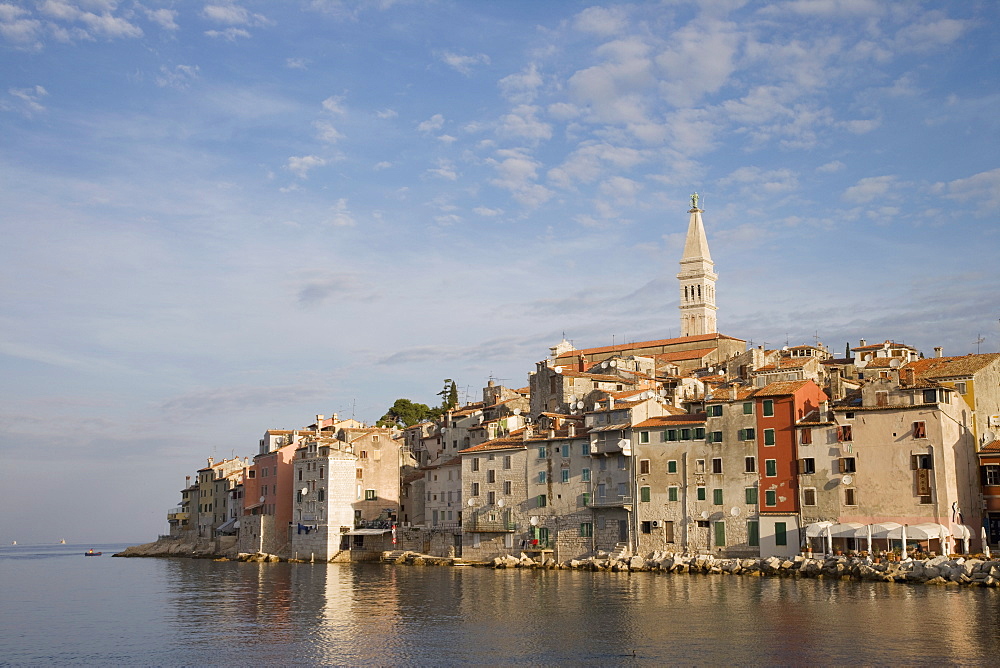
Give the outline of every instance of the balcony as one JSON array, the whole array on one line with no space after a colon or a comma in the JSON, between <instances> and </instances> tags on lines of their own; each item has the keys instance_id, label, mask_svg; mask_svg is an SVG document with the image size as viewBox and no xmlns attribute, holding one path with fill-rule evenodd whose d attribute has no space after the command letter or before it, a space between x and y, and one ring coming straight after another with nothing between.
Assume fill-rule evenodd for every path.
<instances>
[{"instance_id":1,"label":"balcony","mask_svg":"<svg viewBox=\"0 0 1000 668\"><path fill-rule=\"evenodd\" d=\"M177 507L169 510L167 514L167 518L168 522L175 521L189 520L191 514L182 507Z\"/></svg>"},{"instance_id":2,"label":"balcony","mask_svg":"<svg viewBox=\"0 0 1000 668\"><path fill-rule=\"evenodd\" d=\"M588 507L595 508L631 508L635 499L629 496L609 496L611 497L593 498L588 502Z\"/></svg>"},{"instance_id":3,"label":"balcony","mask_svg":"<svg viewBox=\"0 0 1000 668\"><path fill-rule=\"evenodd\" d=\"M613 425L609 427L597 429L607 429L609 430L591 435L591 454L620 454L631 455L631 439L623 437L624 432L622 427L628 427L628 425Z\"/></svg>"},{"instance_id":4,"label":"balcony","mask_svg":"<svg viewBox=\"0 0 1000 668\"><path fill-rule=\"evenodd\" d=\"M517 524L503 519L491 520L487 518L471 518L463 522L463 531L470 533L511 533L517 530Z\"/></svg>"}]
</instances>

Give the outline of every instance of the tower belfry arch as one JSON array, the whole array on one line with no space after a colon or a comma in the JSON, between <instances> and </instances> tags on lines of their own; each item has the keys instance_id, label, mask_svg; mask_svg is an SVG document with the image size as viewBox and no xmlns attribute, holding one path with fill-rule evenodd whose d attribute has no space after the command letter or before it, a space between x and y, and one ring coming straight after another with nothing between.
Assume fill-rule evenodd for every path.
<instances>
[{"instance_id":1,"label":"tower belfry arch","mask_svg":"<svg viewBox=\"0 0 1000 668\"><path fill-rule=\"evenodd\" d=\"M698 207L698 193L691 195L691 205L689 222L683 254L680 263L680 271L677 275L680 291L680 332L682 337L708 334L717 332L715 289L717 278L714 268L701 215L703 211Z\"/></svg>"}]
</instances>

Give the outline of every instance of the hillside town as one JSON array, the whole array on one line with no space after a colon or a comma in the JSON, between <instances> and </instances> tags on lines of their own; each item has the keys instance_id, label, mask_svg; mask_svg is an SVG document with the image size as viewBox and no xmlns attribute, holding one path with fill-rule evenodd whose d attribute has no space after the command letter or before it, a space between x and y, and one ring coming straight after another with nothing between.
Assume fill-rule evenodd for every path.
<instances>
[{"instance_id":1,"label":"hillside town","mask_svg":"<svg viewBox=\"0 0 1000 668\"><path fill-rule=\"evenodd\" d=\"M824 554L921 553L942 555L980 553L1000 544L1000 353L947 356L940 346L928 354L902 342L856 340L837 353L819 341L772 350L717 331L716 275L696 194L692 196L679 274L680 337L582 349L563 338L528 373L526 386L513 388L488 380L479 401L445 407L440 418L400 427L372 426L334 414L312 416L301 428L266 428L253 456L208 461L184 484L180 505L167 513L170 535L217 553L233 551L321 561L366 561L394 549L475 560L522 554L561 561L598 554L699 553L728 558Z\"/></svg>"}]
</instances>

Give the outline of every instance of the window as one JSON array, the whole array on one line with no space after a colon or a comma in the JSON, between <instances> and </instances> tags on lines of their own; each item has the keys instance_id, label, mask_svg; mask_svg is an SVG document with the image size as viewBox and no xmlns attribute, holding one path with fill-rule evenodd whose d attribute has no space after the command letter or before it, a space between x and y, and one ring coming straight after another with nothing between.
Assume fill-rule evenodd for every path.
<instances>
[{"instance_id":1,"label":"window","mask_svg":"<svg viewBox=\"0 0 1000 668\"><path fill-rule=\"evenodd\" d=\"M360 480L363 479L364 470L360 468L359 468L357 469L356 470L356 479Z\"/></svg>"},{"instance_id":2,"label":"window","mask_svg":"<svg viewBox=\"0 0 1000 668\"><path fill-rule=\"evenodd\" d=\"M638 442L641 444L649 444L649 431L640 431L638 435L639 437Z\"/></svg>"},{"instance_id":3,"label":"window","mask_svg":"<svg viewBox=\"0 0 1000 668\"><path fill-rule=\"evenodd\" d=\"M923 421L918 421L913 423L913 438L926 438L926 423Z\"/></svg>"},{"instance_id":4,"label":"window","mask_svg":"<svg viewBox=\"0 0 1000 668\"><path fill-rule=\"evenodd\" d=\"M678 441L678 431L675 429L669 429L664 432L665 434L665 440L670 441Z\"/></svg>"},{"instance_id":5,"label":"window","mask_svg":"<svg viewBox=\"0 0 1000 668\"><path fill-rule=\"evenodd\" d=\"M713 505L723 505L723 491L721 488L713 489Z\"/></svg>"},{"instance_id":6,"label":"window","mask_svg":"<svg viewBox=\"0 0 1000 668\"><path fill-rule=\"evenodd\" d=\"M593 537L593 524L588 522L589 523L580 523L580 537Z\"/></svg>"},{"instance_id":7,"label":"window","mask_svg":"<svg viewBox=\"0 0 1000 668\"><path fill-rule=\"evenodd\" d=\"M584 482L591 482L591 471L588 467L581 470L581 480Z\"/></svg>"},{"instance_id":8,"label":"window","mask_svg":"<svg viewBox=\"0 0 1000 668\"><path fill-rule=\"evenodd\" d=\"M800 444L804 445L808 445L812 443L812 428L805 428L800 431Z\"/></svg>"},{"instance_id":9,"label":"window","mask_svg":"<svg viewBox=\"0 0 1000 668\"><path fill-rule=\"evenodd\" d=\"M981 467L981 481L983 485L997 486L1000 485L1000 465L985 465Z\"/></svg>"},{"instance_id":10,"label":"window","mask_svg":"<svg viewBox=\"0 0 1000 668\"><path fill-rule=\"evenodd\" d=\"M599 483L597 486L597 493L599 499L606 499L606 483Z\"/></svg>"},{"instance_id":11,"label":"window","mask_svg":"<svg viewBox=\"0 0 1000 668\"><path fill-rule=\"evenodd\" d=\"M303 470L300 468L298 471L298 479L299 481L303 480Z\"/></svg>"},{"instance_id":12,"label":"window","mask_svg":"<svg viewBox=\"0 0 1000 668\"><path fill-rule=\"evenodd\" d=\"M772 507L776 506L776 490L765 490L765 507Z\"/></svg>"},{"instance_id":13,"label":"window","mask_svg":"<svg viewBox=\"0 0 1000 668\"><path fill-rule=\"evenodd\" d=\"M805 474L815 474L815 458L802 458L798 460L798 472L800 475Z\"/></svg>"},{"instance_id":14,"label":"window","mask_svg":"<svg viewBox=\"0 0 1000 668\"><path fill-rule=\"evenodd\" d=\"M773 400L768 399L763 401L762 408L762 415L765 417L770 417L774 415L774 404Z\"/></svg>"},{"instance_id":15,"label":"window","mask_svg":"<svg viewBox=\"0 0 1000 668\"><path fill-rule=\"evenodd\" d=\"M473 482L472 485L471 491L471 495L474 497L478 497L480 492L480 484L477 482Z\"/></svg>"},{"instance_id":16,"label":"window","mask_svg":"<svg viewBox=\"0 0 1000 668\"><path fill-rule=\"evenodd\" d=\"M697 486L697 500L702 501L706 500L706 487L702 486Z\"/></svg>"},{"instance_id":17,"label":"window","mask_svg":"<svg viewBox=\"0 0 1000 668\"><path fill-rule=\"evenodd\" d=\"M377 495L376 490L372 489L365 489L365 500L371 501L372 500L377 500Z\"/></svg>"},{"instance_id":18,"label":"window","mask_svg":"<svg viewBox=\"0 0 1000 668\"><path fill-rule=\"evenodd\" d=\"M646 503L650 502L650 487L644 486L640 488L640 501Z\"/></svg>"},{"instance_id":19,"label":"window","mask_svg":"<svg viewBox=\"0 0 1000 668\"><path fill-rule=\"evenodd\" d=\"M625 470L627 467L627 459L625 455L618 455L618 470Z\"/></svg>"},{"instance_id":20,"label":"window","mask_svg":"<svg viewBox=\"0 0 1000 668\"><path fill-rule=\"evenodd\" d=\"M487 483L495 483L496 481L495 471L494 469L490 469L488 470L487 471Z\"/></svg>"},{"instance_id":21,"label":"window","mask_svg":"<svg viewBox=\"0 0 1000 668\"><path fill-rule=\"evenodd\" d=\"M570 470L567 468L561 468L561 483L568 483L570 478Z\"/></svg>"},{"instance_id":22,"label":"window","mask_svg":"<svg viewBox=\"0 0 1000 668\"><path fill-rule=\"evenodd\" d=\"M362 459L367 459L368 455L367 451L363 450L361 452L360 450L359 458Z\"/></svg>"},{"instance_id":23,"label":"window","mask_svg":"<svg viewBox=\"0 0 1000 668\"><path fill-rule=\"evenodd\" d=\"M759 546L759 523L755 520L748 520L747 524L748 546L755 547Z\"/></svg>"},{"instance_id":24,"label":"window","mask_svg":"<svg viewBox=\"0 0 1000 668\"><path fill-rule=\"evenodd\" d=\"M857 505L856 494L856 488L844 488L844 504L848 506L853 506Z\"/></svg>"},{"instance_id":25,"label":"window","mask_svg":"<svg viewBox=\"0 0 1000 668\"><path fill-rule=\"evenodd\" d=\"M816 488L803 488L803 506L816 506Z\"/></svg>"},{"instance_id":26,"label":"window","mask_svg":"<svg viewBox=\"0 0 1000 668\"><path fill-rule=\"evenodd\" d=\"M748 415L753 414L753 402L745 402L743 405L743 414Z\"/></svg>"},{"instance_id":27,"label":"window","mask_svg":"<svg viewBox=\"0 0 1000 668\"><path fill-rule=\"evenodd\" d=\"M700 428L695 428L694 433L694 440L701 440L705 438L706 432L705 428L699 427Z\"/></svg>"},{"instance_id":28,"label":"window","mask_svg":"<svg viewBox=\"0 0 1000 668\"><path fill-rule=\"evenodd\" d=\"M540 446L538 449L538 457L539 459L543 459L547 457L547 450L546 446Z\"/></svg>"},{"instance_id":29,"label":"window","mask_svg":"<svg viewBox=\"0 0 1000 668\"><path fill-rule=\"evenodd\" d=\"M723 462L722 458L712 458L712 474L723 474Z\"/></svg>"},{"instance_id":30,"label":"window","mask_svg":"<svg viewBox=\"0 0 1000 668\"><path fill-rule=\"evenodd\" d=\"M961 394L966 394L966 382L956 382L954 387L957 392Z\"/></svg>"},{"instance_id":31,"label":"window","mask_svg":"<svg viewBox=\"0 0 1000 668\"><path fill-rule=\"evenodd\" d=\"M537 495L536 503L538 508L542 508L547 506L547 497L545 494Z\"/></svg>"},{"instance_id":32,"label":"window","mask_svg":"<svg viewBox=\"0 0 1000 668\"><path fill-rule=\"evenodd\" d=\"M319 469L319 479L324 479L324 467L321 466Z\"/></svg>"},{"instance_id":33,"label":"window","mask_svg":"<svg viewBox=\"0 0 1000 668\"><path fill-rule=\"evenodd\" d=\"M581 502L582 506L586 507L590 505L591 497L590 493L583 493L581 496Z\"/></svg>"},{"instance_id":34,"label":"window","mask_svg":"<svg viewBox=\"0 0 1000 668\"><path fill-rule=\"evenodd\" d=\"M650 460L646 459L639 460L639 474L641 475L650 474Z\"/></svg>"},{"instance_id":35,"label":"window","mask_svg":"<svg viewBox=\"0 0 1000 668\"><path fill-rule=\"evenodd\" d=\"M936 403L937 399L937 391L934 389L923 390L923 402L926 404Z\"/></svg>"},{"instance_id":36,"label":"window","mask_svg":"<svg viewBox=\"0 0 1000 668\"><path fill-rule=\"evenodd\" d=\"M775 445L775 432L774 428L764 429L764 446L771 446Z\"/></svg>"},{"instance_id":37,"label":"window","mask_svg":"<svg viewBox=\"0 0 1000 668\"><path fill-rule=\"evenodd\" d=\"M570 444L563 444L560 448L560 453L562 457L566 458L570 457Z\"/></svg>"},{"instance_id":38,"label":"window","mask_svg":"<svg viewBox=\"0 0 1000 668\"><path fill-rule=\"evenodd\" d=\"M511 481L504 481L503 486L503 493L506 495L510 495L512 492L512 485Z\"/></svg>"},{"instance_id":39,"label":"window","mask_svg":"<svg viewBox=\"0 0 1000 668\"><path fill-rule=\"evenodd\" d=\"M725 521L716 521L714 524L715 546L720 547L724 547L726 543Z\"/></svg>"},{"instance_id":40,"label":"window","mask_svg":"<svg viewBox=\"0 0 1000 668\"><path fill-rule=\"evenodd\" d=\"M256 477L256 472L253 468L248 471L248 478L253 479Z\"/></svg>"},{"instance_id":41,"label":"window","mask_svg":"<svg viewBox=\"0 0 1000 668\"><path fill-rule=\"evenodd\" d=\"M747 456L749 457L745 457L745 473L756 473L756 458L752 456Z\"/></svg>"},{"instance_id":42,"label":"window","mask_svg":"<svg viewBox=\"0 0 1000 668\"><path fill-rule=\"evenodd\" d=\"M709 437L710 442L715 443L723 443L723 431L714 431L710 433L710 439Z\"/></svg>"},{"instance_id":43,"label":"window","mask_svg":"<svg viewBox=\"0 0 1000 668\"><path fill-rule=\"evenodd\" d=\"M538 474L538 484L542 484L546 483L547 478L547 474L546 471L540 471Z\"/></svg>"},{"instance_id":44,"label":"window","mask_svg":"<svg viewBox=\"0 0 1000 668\"><path fill-rule=\"evenodd\" d=\"M837 438L839 442L849 442L853 440L853 431L851 425L839 425L837 428Z\"/></svg>"},{"instance_id":45,"label":"window","mask_svg":"<svg viewBox=\"0 0 1000 668\"><path fill-rule=\"evenodd\" d=\"M691 429L680 429L680 440L691 440Z\"/></svg>"},{"instance_id":46,"label":"window","mask_svg":"<svg viewBox=\"0 0 1000 668\"><path fill-rule=\"evenodd\" d=\"M584 456L589 456L591 453L590 446L590 442L585 442L581 444L581 454Z\"/></svg>"},{"instance_id":47,"label":"window","mask_svg":"<svg viewBox=\"0 0 1000 668\"><path fill-rule=\"evenodd\" d=\"M668 496L668 500L673 502L678 501L679 497L679 488L675 486L672 486L667 488Z\"/></svg>"},{"instance_id":48,"label":"window","mask_svg":"<svg viewBox=\"0 0 1000 668\"><path fill-rule=\"evenodd\" d=\"M717 404L708 406L707 411L707 415L710 417L722 417L723 408L721 404Z\"/></svg>"},{"instance_id":49,"label":"window","mask_svg":"<svg viewBox=\"0 0 1000 668\"><path fill-rule=\"evenodd\" d=\"M745 503L749 505L756 505L758 502L758 491L756 487L746 487L745 490Z\"/></svg>"},{"instance_id":50,"label":"window","mask_svg":"<svg viewBox=\"0 0 1000 668\"><path fill-rule=\"evenodd\" d=\"M624 498L628 496L628 487L627 483L621 482L623 483L618 483L617 488L617 493L619 497Z\"/></svg>"},{"instance_id":51,"label":"window","mask_svg":"<svg viewBox=\"0 0 1000 668\"><path fill-rule=\"evenodd\" d=\"M775 522L775 544L783 546L787 544L787 526L785 522Z\"/></svg>"},{"instance_id":52,"label":"window","mask_svg":"<svg viewBox=\"0 0 1000 668\"><path fill-rule=\"evenodd\" d=\"M667 543L674 543L674 521L665 521L661 523L664 531L664 541Z\"/></svg>"},{"instance_id":53,"label":"window","mask_svg":"<svg viewBox=\"0 0 1000 668\"><path fill-rule=\"evenodd\" d=\"M765 477L777 477L777 461L774 459L765 459Z\"/></svg>"},{"instance_id":54,"label":"window","mask_svg":"<svg viewBox=\"0 0 1000 668\"><path fill-rule=\"evenodd\" d=\"M705 473L706 468L705 467L705 459L697 459L695 462L695 472L701 474Z\"/></svg>"},{"instance_id":55,"label":"window","mask_svg":"<svg viewBox=\"0 0 1000 668\"><path fill-rule=\"evenodd\" d=\"M755 428L747 428L745 429L739 429L739 441L751 441L755 440Z\"/></svg>"},{"instance_id":56,"label":"window","mask_svg":"<svg viewBox=\"0 0 1000 668\"><path fill-rule=\"evenodd\" d=\"M856 459L853 457L844 457L839 459L839 472L843 474L844 473L856 473Z\"/></svg>"},{"instance_id":57,"label":"window","mask_svg":"<svg viewBox=\"0 0 1000 668\"><path fill-rule=\"evenodd\" d=\"M471 460L471 470L477 473L480 469L480 459L474 456Z\"/></svg>"},{"instance_id":58,"label":"window","mask_svg":"<svg viewBox=\"0 0 1000 668\"><path fill-rule=\"evenodd\" d=\"M667 465L667 473L676 474L678 469L677 466L677 460L668 460Z\"/></svg>"},{"instance_id":59,"label":"window","mask_svg":"<svg viewBox=\"0 0 1000 668\"><path fill-rule=\"evenodd\" d=\"M503 469L508 470L510 470L512 466L512 460L510 455L506 455L508 456L504 456L503 463Z\"/></svg>"},{"instance_id":60,"label":"window","mask_svg":"<svg viewBox=\"0 0 1000 668\"><path fill-rule=\"evenodd\" d=\"M494 491L489 491L487 494L487 505L491 505L495 504L496 500L496 496Z\"/></svg>"},{"instance_id":61,"label":"window","mask_svg":"<svg viewBox=\"0 0 1000 668\"><path fill-rule=\"evenodd\" d=\"M652 522L650 521L642 521L640 524L640 529L641 533L646 534L651 534Z\"/></svg>"},{"instance_id":62,"label":"window","mask_svg":"<svg viewBox=\"0 0 1000 668\"><path fill-rule=\"evenodd\" d=\"M606 470L607 466L607 460L604 456L599 459L599 470L604 471Z\"/></svg>"}]
</instances>

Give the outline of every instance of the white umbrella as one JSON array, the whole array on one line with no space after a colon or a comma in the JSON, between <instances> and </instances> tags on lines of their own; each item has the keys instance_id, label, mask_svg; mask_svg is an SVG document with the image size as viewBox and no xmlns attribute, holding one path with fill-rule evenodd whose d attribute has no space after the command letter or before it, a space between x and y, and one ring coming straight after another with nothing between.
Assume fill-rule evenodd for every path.
<instances>
[{"instance_id":1,"label":"white umbrella","mask_svg":"<svg viewBox=\"0 0 1000 668\"><path fill-rule=\"evenodd\" d=\"M901 528L902 552L902 557L906 559L907 553L906 545L907 535L907 525L903 524Z\"/></svg>"},{"instance_id":2,"label":"white umbrella","mask_svg":"<svg viewBox=\"0 0 1000 668\"><path fill-rule=\"evenodd\" d=\"M991 559L991 555L990 548L988 542L987 534L985 526L981 530L983 546L983 550L987 560Z\"/></svg>"},{"instance_id":3,"label":"white umbrella","mask_svg":"<svg viewBox=\"0 0 1000 668\"><path fill-rule=\"evenodd\" d=\"M872 524L866 525L867 543L867 550L870 556L872 551Z\"/></svg>"},{"instance_id":4,"label":"white umbrella","mask_svg":"<svg viewBox=\"0 0 1000 668\"><path fill-rule=\"evenodd\" d=\"M832 536L829 524L825 529L827 548L826 552L828 556L833 553L832 544Z\"/></svg>"}]
</instances>

